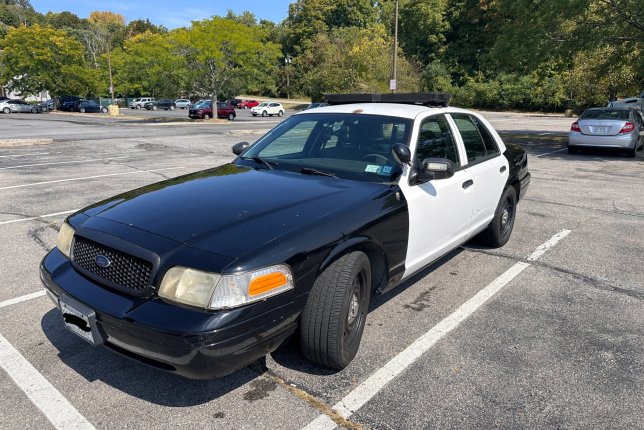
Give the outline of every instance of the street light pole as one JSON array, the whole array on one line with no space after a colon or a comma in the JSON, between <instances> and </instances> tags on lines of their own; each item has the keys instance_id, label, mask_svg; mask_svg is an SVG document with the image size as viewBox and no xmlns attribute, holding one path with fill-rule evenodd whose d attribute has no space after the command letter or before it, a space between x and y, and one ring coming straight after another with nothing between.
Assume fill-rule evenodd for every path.
<instances>
[{"instance_id":1,"label":"street light pole","mask_svg":"<svg viewBox=\"0 0 644 430\"><path fill-rule=\"evenodd\" d=\"M289 67L292 62L292 57L289 55L287 55L284 60L285 61L286 75L287 82L286 83L287 95L287 99L290 99L290 90L289 88L290 84Z\"/></svg>"},{"instance_id":2,"label":"street light pole","mask_svg":"<svg viewBox=\"0 0 644 430\"><path fill-rule=\"evenodd\" d=\"M399 2L400 1L396 0L395 15L394 36L393 59L393 70L392 79L390 83L390 88L392 93L396 93L397 85L397 59L398 37L398 28L399 6Z\"/></svg>"}]
</instances>

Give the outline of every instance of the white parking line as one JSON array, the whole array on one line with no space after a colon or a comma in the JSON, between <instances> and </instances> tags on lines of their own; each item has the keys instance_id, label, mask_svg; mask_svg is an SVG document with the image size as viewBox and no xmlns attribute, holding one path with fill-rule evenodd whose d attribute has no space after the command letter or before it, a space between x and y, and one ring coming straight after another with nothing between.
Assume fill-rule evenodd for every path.
<instances>
[{"instance_id":1,"label":"white parking line","mask_svg":"<svg viewBox=\"0 0 644 430\"><path fill-rule=\"evenodd\" d=\"M0 302L0 308L6 307L9 306L26 301L36 298L44 296L46 293L43 289L43 291L41 291L25 295L12 299L7 300Z\"/></svg>"},{"instance_id":2,"label":"white parking line","mask_svg":"<svg viewBox=\"0 0 644 430\"><path fill-rule=\"evenodd\" d=\"M563 148L563 149L558 150L542 154L537 155L536 158L541 157L555 153L565 151L567 150L567 148Z\"/></svg>"},{"instance_id":3,"label":"white parking line","mask_svg":"<svg viewBox=\"0 0 644 430\"><path fill-rule=\"evenodd\" d=\"M171 170L182 169L186 167L180 165L179 167L163 168L159 169L143 170L138 170L134 171L117 173L91 176L65 179L25 184L4 187L0 187L0 191L4 190L28 187L50 184L57 183L75 181L99 178L116 176L149 173Z\"/></svg>"},{"instance_id":4,"label":"white parking line","mask_svg":"<svg viewBox=\"0 0 644 430\"><path fill-rule=\"evenodd\" d=\"M43 218L52 217L61 215L65 215L78 211L78 208L73 210L66 211L60 212L47 214L34 217L16 219L7 221L4 221L0 222L0 225L3 225L16 223L29 221L38 219Z\"/></svg>"},{"instance_id":5,"label":"white parking line","mask_svg":"<svg viewBox=\"0 0 644 430\"><path fill-rule=\"evenodd\" d=\"M480 291L451 314L441 321L386 364L337 403L331 408L346 419L350 417L376 395L383 387L394 379L415 362L441 339L457 327L531 264L524 262L518 262ZM536 249L527 259L533 262L554 246L562 239L569 234L571 230L562 230ZM307 430L330 430L336 428L336 424L329 416L321 414L302 429Z\"/></svg>"},{"instance_id":6,"label":"white parking line","mask_svg":"<svg viewBox=\"0 0 644 430\"><path fill-rule=\"evenodd\" d=\"M0 334L0 366L11 378L15 383L39 409L53 425L57 429L94 429L95 427L82 416L67 399L18 352L4 337Z\"/></svg>"},{"instance_id":7,"label":"white parking line","mask_svg":"<svg viewBox=\"0 0 644 430\"><path fill-rule=\"evenodd\" d=\"M527 261L535 261L539 258L546 252L550 249L554 247L557 243L571 233L571 230L564 229L559 232L546 242L538 247L534 252L527 257Z\"/></svg>"},{"instance_id":8,"label":"white parking line","mask_svg":"<svg viewBox=\"0 0 644 430\"><path fill-rule=\"evenodd\" d=\"M16 166L4 167L0 168L0 170L5 170L23 168L27 167L46 166L52 165L73 164L100 161L116 160L130 158L129 156L120 156L122 157L105 158L93 159L89 159L73 161L54 162L20 165Z\"/></svg>"}]
</instances>

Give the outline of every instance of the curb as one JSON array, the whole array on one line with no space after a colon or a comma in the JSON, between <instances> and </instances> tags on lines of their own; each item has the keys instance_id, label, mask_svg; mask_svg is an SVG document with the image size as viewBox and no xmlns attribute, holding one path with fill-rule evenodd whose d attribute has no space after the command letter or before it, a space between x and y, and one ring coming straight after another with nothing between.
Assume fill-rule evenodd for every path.
<instances>
[{"instance_id":1,"label":"curb","mask_svg":"<svg viewBox=\"0 0 644 430\"><path fill-rule=\"evenodd\" d=\"M54 142L54 139L48 138L42 138L40 139L8 139L0 140L0 147L11 147L24 146L39 145L50 144Z\"/></svg>"}]
</instances>

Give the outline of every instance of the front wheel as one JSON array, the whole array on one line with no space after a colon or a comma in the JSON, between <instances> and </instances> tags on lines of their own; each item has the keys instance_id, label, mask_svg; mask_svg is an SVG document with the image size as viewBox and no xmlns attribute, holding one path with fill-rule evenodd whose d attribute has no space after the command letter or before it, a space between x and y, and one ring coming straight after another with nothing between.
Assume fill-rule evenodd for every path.
<instances>
[{"instance_id":1,"label":"front wheel","mask_svg":"<svg viewBox=\"0 0 644 430\"><path fill-rule=\"evenodd\" d=\"M7 114L11 113L11 112L10 108L6 107L3 109L3 113Z\"/></svg>"},{"instance_id":2,"label":"front wheel","mask_svg":"<svg viewBox=\"0 0 644 430\"><path fill-rule=\"evenodd\" d=\"M105 107L102 107L101 110L102 113L107 113L108 111L109 110Z\"/></svg>"},{"instance_id":3,"label":"front wheel","mask_svg":"<svg viewBox=\"0 0 644 430\"><path fill-rule=\"evenodd\" d=\"M263 111L262 113L262 117L264 117L268 116L268 115L267 111Z\"/></svg>"},{"instance_id":4,"label":"front wheel","mask_svg":"<svg viewBox=\"0 0 644 430\"><path fill-rule=\"evenodd\" d=\"M38 113L38 109L34 107L34 108L31 109L31 112L34 113Z\"/></svg>"},{"instance_id":5,"label":"front wheel","mask_svg":"<svg viewBox=\"0 0 644 430\"><path fill-rule=\"evenodd\" d=\"M486 229L480 235L480 239L486 245L495 248L501 247L505 245L509 239L511 235L516 214L517 197L516 192L513 186L509 186L504 190L499 202L493 219Z\"/></svg>"},{"instance_id":6,"label":"front wheel","mask_svg":"<svg viewBox=\"0 0 644 430\"><path fill-rule=\"evenodd\" d=\"M235 114L233 113L229 113L228 116L228 120L232 121L233 120L235 119Z\"/></svg>"},{"instance_id":7,"label":"front wheel","mask_svg":"<svg viewBox=\"0 0 644 430\"><path fill-rule=\"evenodd\" d=\"M371 267L367 256L362 252L357 251L342 256L323 271L315 282L302 313L300 323L300 346L304 355L310 360L321 365L341 370L350 363L357 353L365 325L371 291Z\"/></svg>"},{"instance_id":8,"label":"front wheel","mask_svg":"<svg viewBox=\"0 0 644 430\"><path fill-rule=\"evenodd\" d=\"M79 111L81 113L85 113L86 111L86 109L84 108L80 108Z\"/></svg>"}]
</instances>

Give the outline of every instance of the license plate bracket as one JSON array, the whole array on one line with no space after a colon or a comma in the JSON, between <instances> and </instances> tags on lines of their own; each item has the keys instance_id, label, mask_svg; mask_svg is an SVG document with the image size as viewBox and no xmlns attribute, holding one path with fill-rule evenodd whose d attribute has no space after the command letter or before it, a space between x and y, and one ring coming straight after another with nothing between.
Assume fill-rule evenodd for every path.
<instances>
[{"instance_id":1,"label":"license plate bracket","mask_svg":"<svg viewBox=\"0 0 644 430\"><path fill-rule=\"evenodd\" d=\"M65 326L68 330L74 333L92 345L96 346L104 343L104 337L100 332L96 323L96 316L95 311L83 304L63 294L59 300L59 304Z\"/></svg>"}]
</instances>

